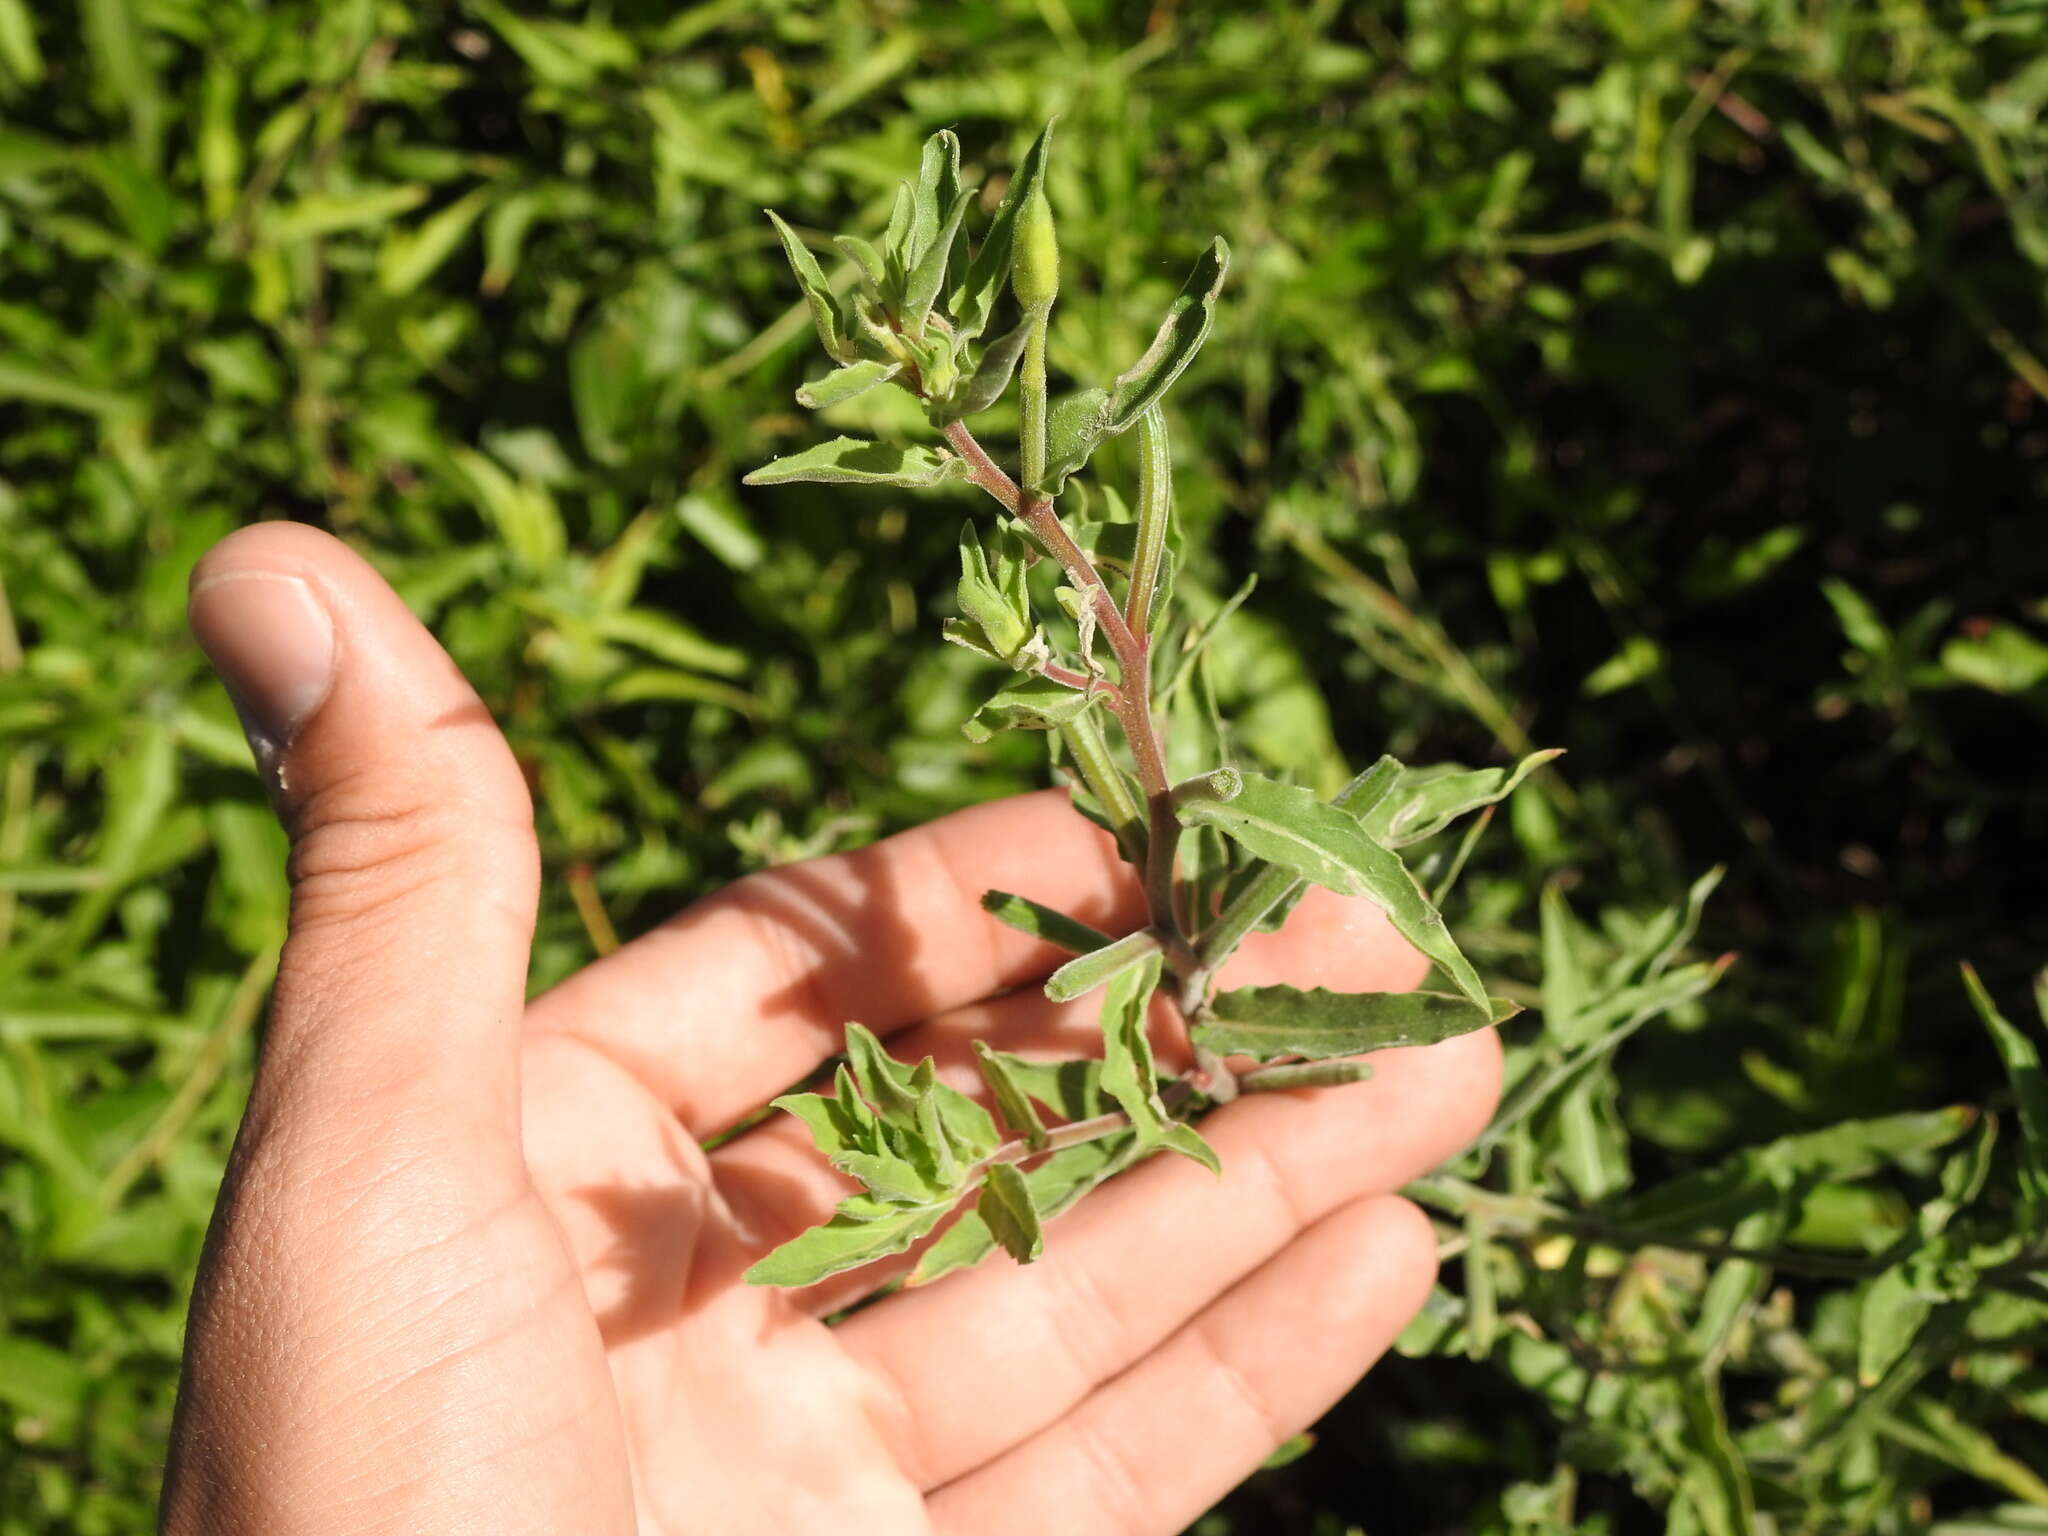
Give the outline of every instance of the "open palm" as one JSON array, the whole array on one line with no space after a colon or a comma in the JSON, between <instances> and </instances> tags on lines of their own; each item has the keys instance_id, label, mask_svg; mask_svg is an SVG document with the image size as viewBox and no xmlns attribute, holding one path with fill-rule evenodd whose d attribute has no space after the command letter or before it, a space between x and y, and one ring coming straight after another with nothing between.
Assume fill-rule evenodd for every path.
<instances>
[{"instance_id":1,"label":"open palm","mask_svg":"<svg viewBox=\"0 0 2048 1536\"><path fill-rule=\"evenodd\" d=\"M1029 987L1059 956L980 912L982 889L1009 888L1121 932L1143 920L1137 892L1107 841L1050 793L984 806L858 852L740 881L533 1002L522 998L539 875L527 791L502 737L446 657L366 564L310 529L270 524L229 538L195 572L194 622L276 771L293 846L293 916L264 1057L196 1290L164 1514L171 1532L1176 1532L1336 1399L1419 1306L1435 1267L1428 1223L1390 1191L1460 1148L1492 1111L1499 1061L1489 1033L1383 1056L1370 1083L1240 1100L1204 1121L1225 1178L1173 1157L1146 1162L1054 1224L1039 1264L993 1263L823 1322L892 1277L881 1265L797 1294L751 1288L739 1276L762 1252L820 1219L848 1189L782 1116L703 1149L827 1059L853 1018L971 1087L970 1037L1015 1051L1090 1052L1093 1009L1055 1006ZM1423 968L1372 908L1314 893L1282 932L1246 945L1231 978L1382 989L1414 984ZM310 648L285 630L324 619L333 629L331 676L293 690Z\"/></svg>"}]
</instances>

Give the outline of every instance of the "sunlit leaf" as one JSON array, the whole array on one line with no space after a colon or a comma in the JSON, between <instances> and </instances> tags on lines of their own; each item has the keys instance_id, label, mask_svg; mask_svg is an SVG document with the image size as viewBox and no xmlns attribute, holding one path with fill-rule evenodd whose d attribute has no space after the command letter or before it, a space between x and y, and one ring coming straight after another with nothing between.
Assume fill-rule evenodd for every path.
<instances>
[{"instance_id":1,"label":"sunlit leaf","mask_svg":"<svg viewBox=\"0 0 2048 1536\"><path fill-rule=\"evenodd\" d=\"M1256 855L1286 867L1313 882L1352 895L1366 896L1382 907L1401 935L1441 968L1476 1009L1491 1010L1483 987L1419 884L1394 853L1372 841L1357 819L1299 787L1283 785L1261 775L1247 774L1240 795L1228 801L1192 799L1179 810L1184 822L1218 827Z\"/></svg>"},{"instance_id":2,"label":"sunlit leaf","mask_svg":"<svg viewBox=\"0 0 2048 1536\"><path fill-rule=\"evenodd\" d=\"M1494 997L1484 1013L1460 996L1433 992L1347 993L1273 985L1222 991L1211 1002L1214 1021L1196 1026L1195 1039L1221 1055L1245 1055L1264 1062L1288 1055L1316 1059L1356 1055L1387 1048L1431 1044L1506 1021L1521 1011L1518 1004Z\"/></svg>"},{"instance_id":3,"label":"sunlit leaf","mask_svg":"<svg viewBox=\"0 0 2048 1536\"><path fill-rule=\"evenodd\" d=\"M917 446L906 446L839 437L774 460L743 477L748 485L777 485L801 482L922 488L966 477L966 462L940 450Z\"/></svg>"}]
</instances>

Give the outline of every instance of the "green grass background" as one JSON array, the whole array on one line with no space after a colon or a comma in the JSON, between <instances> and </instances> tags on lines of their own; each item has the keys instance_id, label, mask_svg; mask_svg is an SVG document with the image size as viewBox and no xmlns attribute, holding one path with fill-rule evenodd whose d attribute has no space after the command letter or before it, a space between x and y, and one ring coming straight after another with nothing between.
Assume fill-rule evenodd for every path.
<instances>
[{"instance_id":1,"label":"green grass background","mask_svg":"<svg viewBox=\"0 0 2048 1536\"><path fill-rule=\"evenodd\" d=\"M2048 1531L2048 1290L2018 1197L2011 1087L1955 976L1970 957L2015 1021L2048 942L2044 883L2048 412L2048 10L2032 0L1425 0L1347 5L1081 1L0 0L0 1534L149 1530L188 1283L248 1076L284 905L280 845L229 709L182 630L185 573L208 543L246 520L287 516L329 527L372 558L446 641L529 766L550 873L534 962L537 987L746 868L841 847L1043 779L1034 740L968 746L957 727L990 680L974 657L936 644L961 506L817 487L745 492L738 475L816 432L790 392L823 368L761 206L814 234L878 224L924 133L951 125L985 176L1064 113L1052 191L1068 256L1053 370L1098 381L1136 353L1199 245L1221 232L1238 258L1215 337L1172 403L1197 614L1257 572L1249 613L1215 642L1213 679L1238 752L1328 789L1376 752L1494 762L1534 741L1572 754L1481 842L1450 913L1505 991L1552 1007L1509 1026L1518 1072L1581 1060L1579 1086L1455 1175L1505 1202L1482 1210L1444 1186L1446 1278L1426 1323L1286 1467L1262 1473L1198 1528L1206 1533ZM1658 918L1713 864L1730 866L1691 953L1740 952L1724 980L1608 1051L1562 1028L1574 998L1636 983ZM1970 1241L1911 1272L1898 1309L1873 1287L1931 1241L1927 1212L1961 1194ZM1707 1213L1643 1215L1634 1193L1702 1169L1733 1195ZM860 401L830 418L846 430L912 430Z\"/></svg>"}]
</instances>

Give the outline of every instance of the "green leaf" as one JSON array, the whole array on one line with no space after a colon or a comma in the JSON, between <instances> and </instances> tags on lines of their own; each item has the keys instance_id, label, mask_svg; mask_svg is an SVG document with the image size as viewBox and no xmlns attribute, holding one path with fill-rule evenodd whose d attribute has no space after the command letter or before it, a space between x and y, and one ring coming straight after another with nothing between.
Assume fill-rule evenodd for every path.
<instances>
[{"instance_id":1,"label":"green leaf","mask_svg":"<svg viewBox=\"0 0 2048 1536\"><path fill-rule=\"evenodd\" d=\"M964 524L957 542L961 571L955 594L976 649L1002 660L1017 658L1020 669L1030 662L1023 654L1028 646L1041 664L1047 650L1032 613L1021 541L1006 529L998 531L998 556L992 567L971 522Z\"/></svg>"},{"instance_id":2,"label":"green leaf","mask_svg":"<svg viewBox=\"0 0 2048 1536\"><path fill-rule=\"evenodd\" d=\"M983 908L1009 927L1083 955L1111 943L1109 936L1075 918L1020 896L997 890L990 890L980 899Z\"/></svg>"},{"instance_id":3,"label":"green leaf","mask_svg":"<svg viewBox=\"0 0 2048 1536\"><path fill-rule=\"evenodd\" d=\"M935 418L941 426L979 413L993 406L1008 388L1035 323L1028 317L986 347L973 373L956 388Z\"/></svg>"},{"instance_id":4,"label":"green leaf","mask_svg":"<svg viewBox=\"0 0 2048 1536\"><path fill-rule=\"evenodd\" d=\"M1991 1036L2014 1092L2022 1134L2019 1177L2025 1224L2037 1227L2048 1214L2048 1077L2044 1077L2040 1049L2028 1035L2005 1018L1972 966L1966 963L1960 969L1972 1004ZM2044 1023L2048 1023L2048 984L2048 972L2036 987Z\"/></svg>"},{"instance_id":5,"label":"green leaf","mask_svg":"<svg viewBox=\"0 0 2048 1536\"><path fill-rule=\"evenodd\" d=\"M1062 964L1043 984L1046 997L1057 1004L1071 1001L1106 983L1116 975L1160 953L1161 945L1158 935L1150 929L1141 929Z\"/></svg>"},{"instance_id":6,"label":"green leaf","mask_svg":"<svg viewBox=\"0 0 2048 1536\"><path fill-rule=\"evenodd\" d=\"M1012 1068L1010 1059L978 1039L972 1042L979 1068L1006 1127L1023 1138L1035 1150L1042 1148L1046 1141L1046 1129L1027 1091Z\"/></svg>"},{"instance_id":7,"label":"green leaf","mask_svg":"<svg viewBox=\"0 0 2048 1536\"><path fill-rule=\"evenodd\" d=\"M1120 971L1109 981L1101 1015L1105 1046L1101 1080L1103 1088L1129 1117L1141 1148L1165 1147L1192 1158L1220 1175L1220 1163L1212 1149L1193 1127L1172 1119L1160 1095L1156 1064L1146 1027L1150 1001L1161 976L1160 958L1152 953L1137 966Z\"/></svg>"},{"instance_id":8,"label":"green leaf","mask_svg":"<svg viewBox=\"0 0 2048 1536\"><path fill-rule=\"evenodd\" d=\"M495 195L495 187L481 187L433 214L411 229L395 229L387 235L378 257L378 282L382 292L399 297L414 291L448 259L462 243Z\"/></svg>"},{"instance_id":9,"label":"green leaf","mask_svg":"<svg viewBox=\"0 0 2048 1536\"><path fill-rule=\"evenodd\" d=\"M906 276L902 313L903 323L912 335L923 336L927 318L945 280L960 233L960 227L972 194L962 190L952 200L933 243Z\"/></svg>"},{"instance_id":10,"label":"green leaf","mask_svg":"<svg viewBox=\"0 0 2048 1536\"><path fill-rule=\"evenodd\" d=\"M45 64L37 43L33 20L24 0L0 0L0 61L25 85L35 85L44 78Z\"/></svg>"},{"instance_id":11,"label":"green leaf","mask_svg":"<svg viewBox=\"0 0 2048 1536\"><path fill-rule=\"evenodd\" d=\"M1680 1176L1627 1200L1614 1213L1616 1223L1668 1231L1695 1231L1729 1226L1775 1195L1826 1182L1846 1183L1865 1178L1898 1162L1941 1149L1965 1133L1980 1116L1966 1105L1946 1109L1850 1120L1813 1132L1801 1133L1739 1150L1714 1166Z\"/></svg>"},{"instance_id":12,"label":"green leaf","mask_svg":"<svg viewBox=\"0 0 2048 1536\"><path fill-rule=\"evenodd\" d=\"M921 488L964 478L967 470L966 462L941 450L918 446L904 446L840 437L774 460L744 477L743 483L750 485L775 485L801 482Z\"/></svg>"},{"instance_id":13,"label":"green leaf","mask_svg":"<svg viewBox=\"0 0 2048 1536\"><path fill-rule=\"evenodd\" d=\"M810 409L822 409L854 398L877 386L894 379L901 371L901 363L865 359L841 367L819 380L806 382L795 392L798 403Z\"/></svg>"},{"instance_id":14,"label":"green leaf","mask_svg":"<svg viewBox=\"0 0 2048 1536\"><path fill-rule=\"evenodd\" d=\"M1036 675L1008 685L985 702L961 728L970 741L983 744L1001 730L1015 728L1051 730L1075 720L1100 701L1101 695L1092 695Z\"/></svg>"},{"instance_id":15,"label":"green leaf","mask_svg":"<svg viewBox=\"0 0 2048 1536\"><path fill-rule=\"evenodd\" d=\"M1052 403L1047 418L1047 468L1039 489L1049 496L1059 496L1068 477L1085 466L1095 449L1109 437L1109 393L1099 388L1089 388L1063 396Z\"/></svg>"},{"instance_id":16,"label":"green leaf","mask_svg":"<svg viewBox=\"0 0 2048 1536\"><path fill-rule=\"evenodd\" d=\"M832 237L834 246L858 267L862 275L879 294L884 293L887 280L886 266L880 253L872 243L859 237L847 234L837 234Z\"/></svg>"},{"instance_id":17,"label":"green leaf","mask_svg":"<svg viewBox=\"0 0 2048 1536\"><path fill-rule=\"evenodd\" d=\"M1230 253L1226 241L1217 236L1206 249L1168 309L1148 349L1113 384L1109 400L1109 435L1119 435L1134 426L1145 411L1157 402L1186 369L1207 338L1213 322L1216 301L1228 271Z\"/></svg>"},{"instance_id":18,"label":"green leaf","mask_svg":"<svg viewBox=\"0 0 2048 1536\"><path fill-rule=\"evenodd\" d=\"M1030 1263L1040 1255L1043 1245L1040 1218L1025 1178L1012 1163L996 1163L990 1167L984 1180L975 1212L1002 1247L1019 1263Z\"/></svg>"},{"instance_id":19,"label":"green leaf","mask_svg":"<svg viewBox=\"0 0 2048 1536\"><path fill-rule=\"evenodd\" d=\"M1347 993L1273 985L1238 989L1217 994L1210 1007L1214 1022L1199 1024L1193 1032L1196 1042L1219 1054L1247 1056L1263 1062L1294 1055L1315 1060L1365 1054L1379 1049L1431 1044L1503 1022L1522 1011L1518 1004L1499 998L1490 999L1490 1009L1482 1012L1461 996L1433 992Z\"/></svg>"},{"instance_id":20,"label":"green leaf","mask_svg":"<svg viewBox=\"0 0 2048 1536\"><path fill-rule=\"evenodd\" d=\"M1054 123L1049 120L1020 162L978 250L968 264L965 277L948 298L947 309L957 334L970 339L982 335L1008 282L1014 254L1013 243L1018 212L1042 187Z\"/></svg>"},{"instance_id":21,"label":"green leaf","mask_svg":"<svg viewBox=\"0 0 2048 1536\"><path fill-rule=\"evenodd\" d=\"M1217 827L1259 857L1287 867L1307 879L1346 894L1366 896L1385 910L1397 931L1444 972L1476 1008L1490 1013L1491 1005L1477 975L1452 940L1439 913L1397 855L1373 841L1358 820L1346 812L1316 799L1307 789L1282 784L1257 774L1246 774L1240 794L1232 800L1191 799L1179 809L1183 822Z\"/></svg>"},{"instance_id":22,"label":"green leaf","mask_svg":"<svg viewBox=\"0 0 2048 1536\"><path fill-rule=\"evenodd\" d=\"M843 1201L829 1222L810 1229L778 1247L748 1269L743 1277L748 1284L784 1287L808 1286L843 1272L903 1252L936 1227L952 1207L951 1201L903 1208L858 1195Z\"/></svg>"},{"instance_id":23,"label":"green leaf","mask_svg":"<svg viewBox=\"0 0 2048 1536\"><path fill-rule=\"evenodd\" d=\"M2017 626L2003 622L1992 624L1983 634L1954 637L1940 651L1940 664L1956 679L1999 694L2020 694L2048 682L2048 646Z\"/></svg>"},{"instance_id":24,"label":"green leaf","mask_svg":"<svg viewBox=\"0 0 2048 1536\"><path fill-rule=\"evenodd\" d=\"M1057 1151L1023 1176L1042 1225L1057 1217L1110 1177L1142 1155L1136 1136L1128 1132L1120 1132ZM995 1251L997 1241L978 1212L969 1210L923 1253L905 1282L910 1287L927 1284L946 1274L975 1265Z\"/></svg>"},{"instance_id":25,"label":"green leaf","mask_svg":"<svg viewBox=\"0 0 2048 1536\"><path fill-rule=\"evenodd\" d=\"M1865 1285L1858 1307L1857 1346L1857 1376L1862 1387L1874 1387L1904 1355L1930 1315L1937 1299L1918 1290L1911 1264L1898 1264L1885 1270Z\"/></svg>"},{"instance_id":26,"label":"green leaf","mask_svg":"<svg viewBox=\"0 0 2048 1536\"><path fill-rule=\"evenodd\" d=\"M809 307L821 343L828 354L842 363L854 361L855 352L846 330L839 303L815 258L790 227L772 210L764 210L774 226Z\"/></svg>"},{"instance_id":27,"label":"green leaf","mask_svg":"<svg viewBox=\"0 0 2048 1536\"><path fill-rule=\"evenodd\" d=\"M914 1129L928 1137L934 1112L960 1155L975 1161L993 1151L1001 1139L991 1115L971 1098L936 1080L935 1062L927 1056L915 1068L891 1058L874 1034L856 1022L846 1025L847 1054L856 1084L885 1122L903 1130Z\"/></svg>"},{"instance_id":28,"label":"green leaf","mask_svg":"<svg viewBox=\"0 0 2048 1536\"><path fill-rule=\"evenodd\" d=\"M417 184L370 188L343 194L311 194L294 204L272 210L262 229L270 242L281 245L383 224L419 206L430 194L430 188Z\"/></svg>"},{"instance_id":29,"label":"green leaf","mask_svg":"<svg viewBox=\"0 0 2048 1536\"><path fill-rule=\"evenodd\" d=\"M1008 1053L996 1052L1012 1082L1038 1103L1070 1122L1084 1120L1116 1111L1119 1105L1104 1090L1101 1079L1101 1061L1091 1058L1069 1058L1051 1061L1033 1061Z\"/></svg>"},{"instance_id":30,"label":"green leaf","mask_svg":"<svg viewBox=\"0 0 2048 1536\"><path fill-rule=\"evenodd\" d=\"M921 148L919 174L912 188L908 222L903 235L902 262L906 273L918 267L931 251L939 247L947 220L957 200L964 195L960 180L960 144L953 132L943 129L928 136Z\"/></svg>"},{"instance_id":31,"label":"green leaf","mask_svg":"<svg viewBox=\"0 0 2048 1536\"><path fill-rule=\"evenodd\" d=\"M1053 404L1048 419L1046 472L1034 489L1053 496L1060 494L1068 477L1083 467L1101 443L1130 429L1184 371L1204 341L1213 322L1214 302L1228 267L1228 246L1218 237L1205 254L1171 306L1147 352L1106 391L1092 388L1065 396Z\"/></svg>"},{"instance_id":32,"label":"green leaf","mask_svg":"<svg viewBox=\"0 0 2048 1536\"><path fill-rule=\"evenodd\" d=\"M1373 840L1390 849L1409 846L1437 834L1462 815L1503 800L1534 770L1562 755L1561 748L1531 753L1511 768L1467 770L1447 765L1418 770L1402 768L1398 778L1362 820Z\"/></svg>"}]
</instances>

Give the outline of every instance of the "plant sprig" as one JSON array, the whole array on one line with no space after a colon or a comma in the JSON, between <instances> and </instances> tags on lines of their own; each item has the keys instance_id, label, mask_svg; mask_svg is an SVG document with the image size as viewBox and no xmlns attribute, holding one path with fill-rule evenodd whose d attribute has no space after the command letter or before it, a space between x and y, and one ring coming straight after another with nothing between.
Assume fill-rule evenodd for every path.
<instances>
[{"instance_id":1,"label":"plant sprig","mask_svg":"<svg viewBox=\"0 0 2048 1536\"><path fill-rule=\"evenodd\" d=\"M1001 1124L973 1098L938 1080L934 1062L899 1063L857 1022L830 1092L792 1094L775 1102L805 1123L821 1153L863 1186L825 1222L781 1246L747 1273L754 1283L799 1286L905 1251L960 1215L918 1260L912 1284L973 1264L1000 1247L1024 1263L1041 1252L1043 1223L1134 1162L1164 1148L1221 1169L1193 1120L1236 1094L1361 1080L1374 1050L1427 1043L1498 1024L1518 1009L1489 995L1400 851L1503 799L1553 752L1534 753L1509 769L1409 768L1384 756L1330 802L1229 761L1177 782L1170 776L1154 656L1175 633L1172 459L1163 400L1205 344L1230 262L1225 241L1211 241L1137 360L1107 385L1050 394L1045 347L1060 283L1060 253L1046 179L1053 125L1047 124L1022 160L978 245L969 247L959 141L945 130L926 141L916 182L903 182L881 241L835 236L862 276L843 300L787 223L770 213L834 371L798 390L798 403L819 410L883 387L914 396L945 446L835 438L774 461L746 478L755 486L806 482L928 489L966 482L997 503L993 527L962 529L957 606L942 635L1014 673L963 726L973 742L1013 728L1047 731L1081 809L1109 830L1142 879L1147 919L1134 933L1111 936L1019 896L990 891L983 904L998 920L1074 952L1044 985L1055 1002L1102 993L1100 1058L1032 1063L975 1041L976 1058ZM1271 986L1217 991L1218 971L1251 932L1276 926L1311 883L1371 900L1446 979L1451 991L1341 994ZM1137 476L1131 521L1071 523L1061 497L1107 441L1135 432ZM1014 474L986 449L969 424L1015 387L1019 428ZM1175 1076L1156 1064L1148 1027L1156 995L1178 1019L1193 1065ZM1226 862L1193 879L1182 856L1186 832L1200 827L1219 833ZM1052 567L1052 613L1033 589L1033 570Z\"/></svg>"}]
</instances>

